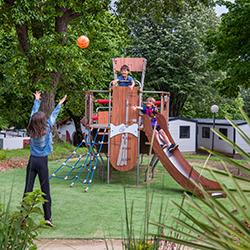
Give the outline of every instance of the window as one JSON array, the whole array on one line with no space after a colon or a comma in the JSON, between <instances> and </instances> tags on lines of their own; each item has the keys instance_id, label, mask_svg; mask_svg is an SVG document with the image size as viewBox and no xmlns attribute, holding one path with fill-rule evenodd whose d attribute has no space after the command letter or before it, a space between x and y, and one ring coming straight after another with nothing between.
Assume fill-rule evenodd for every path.
<instances>
[{"instance_id":1,"label":"window","mask_svg":"<svg viewBox=\"0 0 250 250\"><path fill-rule=\"evenodd\" d=\"M202 127L202 138L206 138L209 139L210 137L210 127Z\"/></svg>"},{"instance_id":2,"label":"window","mask_svg":"<svg viewBox=\"0 0 250 250\"><path fill-rule=\"evenodd\" d=\"M190 138L190 126L180 126L180 138Z\"/></svg>"},{"instance_id":3,"label":"window","mask_svg":"<svg viewBox=\"0 0 250 250\"><path fill-rule=\"evenodd\" d=\"M227 137L228 133L228 129L226 128L219 128L219 132L220 132L225 136ZM221 140L222 140L220 137L218 138Z\"/></svg>"}]
</instances>

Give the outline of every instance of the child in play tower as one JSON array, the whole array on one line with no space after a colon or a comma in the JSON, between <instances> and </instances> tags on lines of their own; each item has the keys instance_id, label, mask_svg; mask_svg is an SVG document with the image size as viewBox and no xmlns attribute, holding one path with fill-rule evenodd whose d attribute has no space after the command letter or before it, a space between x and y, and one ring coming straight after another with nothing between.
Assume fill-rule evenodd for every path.
<instances>
[{"instance_id":1,"label":"child in play tower","mask_svg":"<svg viewBox=\"0 0 250 250\"><path fill-rule=\"evenodd\" d=\"M136 106L132 106L132 109L135 110L140 110L143 114L147 114L151 119L151 125L154 129L154 126L156 126L156 137L161 146L163 146L167 145L168 149L169 152L173 152L178 146L177 144L173 143L171 143L168 137L164 131L157 123L155 116L158 113L157 108L155 105L155 99L151 97L148 97L146 101L146 105L142 106L144 107Z\"/></svg>"},{"instance_id":2,"label":"child in play tower","mask_svg":"<svg viewBox=\"0 0 250 250\"><path fill-rule=\"evenodd\" d=\"M128 66L127 65L123 65L120 70L121 75L119 75L117 79L113 80L112 83L114 85L116 85L124 87L130 87L132 90L135 85L135 83L133 77L129 75L130 70Z\"/></svg>"}]
</instances>

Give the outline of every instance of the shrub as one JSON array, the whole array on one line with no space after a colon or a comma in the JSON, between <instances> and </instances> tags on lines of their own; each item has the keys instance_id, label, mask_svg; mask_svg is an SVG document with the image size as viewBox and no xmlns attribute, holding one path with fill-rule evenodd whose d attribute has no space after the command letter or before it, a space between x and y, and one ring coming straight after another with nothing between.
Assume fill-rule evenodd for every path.
<instances>
[{"instance_id":1,"label":"shrub","mask_svg":"<svg viewBox=\"0 0 250 250\"><path fill-rule=\"evenodd\" d=\"M44 223L42 221L38 222L34 219L34 215L43 215L40 205L45 201L43 197L43 193L39 190L35 190L32 192L26 194L21 203L17 211L10 211L11 197L6 206L0 203L0 250L14 250L37 249L37 248L33 241L38 235L38 229L43 227Z\"/></svg>"},{"instance_id":2,"label":"shrub","mask_svg":"<svg viewBox=\"0 0 250 250\"><path fill-rule=\"evenodd\" d=\"M6 159L7 156L4 150L0 150L0 160L2 160Z\"/></svg>"}]
</instances>

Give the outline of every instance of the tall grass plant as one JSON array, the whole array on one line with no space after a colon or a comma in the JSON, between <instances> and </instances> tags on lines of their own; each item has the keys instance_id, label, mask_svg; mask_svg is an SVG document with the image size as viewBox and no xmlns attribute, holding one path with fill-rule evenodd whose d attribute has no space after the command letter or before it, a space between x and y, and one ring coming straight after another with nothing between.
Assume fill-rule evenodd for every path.
<instances>
[{"instance_id":1,"label":"tall grass plant","mask_svg":"<svg viewBox=\"0 0 250 250\"><path fill-rule=\"evenodd\" d=\"M209 153L217 156L222 162L224 166L224 173L233 185L233 189L231 189L224 183L220 181L221 173L210 169L211 174L221 185L226 198L222 199L216 199L200 187L196 186L203 192L204 198L194 199L191 195L185 194L185 201L183 205L174 202L175 206L180 210L180 216L173 217L176 223L174 227L166 223L158 223L154 224L175 233L163 236L158 234L154 236L163 240L177 243L179 247L184 246L188 246L194 249L215 250L221 249L226 250L248 250L250 245L250 197L249 193L250 189L246 190L242 190L240 183L242 180L249 183L250 169L250 155L241 148L218 131L213 129L213 132L223 140L230 144L240 156L244 160L245 164L214 151L208 150ZM229 123L233 126L237 133L239 133L249 147L250 145L250 137L234 123L228 119ZM240 179L230 173L227 163L244 173L246 177ZM250 127L250 120L243 111L241 112Z\"/></svg>"}]
</instances>

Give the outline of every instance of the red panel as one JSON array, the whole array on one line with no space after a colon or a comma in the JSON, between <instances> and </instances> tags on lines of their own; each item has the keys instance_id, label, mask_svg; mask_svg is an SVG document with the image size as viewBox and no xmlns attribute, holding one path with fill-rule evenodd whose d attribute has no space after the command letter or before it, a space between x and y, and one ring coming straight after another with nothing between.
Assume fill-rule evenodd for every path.
<instances>
[{"instance_id":1,"label":"red panel","mask_svg":"<svg viewBox=\"0 0 250 250\"><path fill-rule=\"evenodd\" d=\"M98 99L97 98L96 103L101 104L108 104L109 102L109 100L107 99Z\"/></svg>"},{"instance_id":2,"label":"red panel","mask_svg":"<svg viewBox=\"0 0 250 250\"><path fill-rule=\"evenodd\" d=\"M129 68L131 72L143 72L145 68L146 63L146 59L144 58L113 58L113 69L115 72L119 72L121 67L124 65L127 65Z\"/></svg>"}]
</instances>

